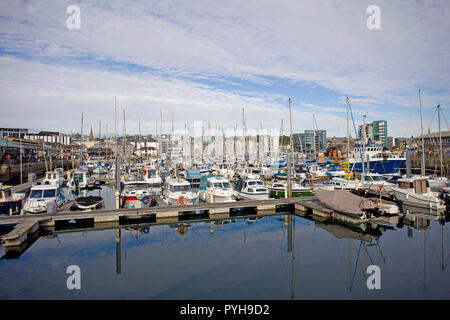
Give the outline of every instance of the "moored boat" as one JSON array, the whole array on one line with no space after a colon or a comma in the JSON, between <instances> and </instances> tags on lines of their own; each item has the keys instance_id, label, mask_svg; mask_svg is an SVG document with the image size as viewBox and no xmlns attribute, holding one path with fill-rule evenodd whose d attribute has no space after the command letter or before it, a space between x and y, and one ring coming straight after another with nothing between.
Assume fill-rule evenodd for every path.
<instances>
[{"instance_id":1,"label":"moored boat","mask_svg":"<svg viewBox=\"0 0 450 320\"><path fill-rule=\"evenodd\" d=\"M96 210L102 207L104 201L102 197L98 196L88 196L86 197L80 197L75 200L75 202L70 209L71 210L78 210L87 211Z\"/></svg>"},{"instance_id":2,"label":"moored boat","mask_svg":"<svg viewBox=\"0 0 450 320\"><path fill-rule=\"evenodd\" d=\"M0 215L5 215L21 213L20 212L22 208L25 197L25 193L13 193L13 186L7 186L0 183Z\"/></svg>"}]
</instances>

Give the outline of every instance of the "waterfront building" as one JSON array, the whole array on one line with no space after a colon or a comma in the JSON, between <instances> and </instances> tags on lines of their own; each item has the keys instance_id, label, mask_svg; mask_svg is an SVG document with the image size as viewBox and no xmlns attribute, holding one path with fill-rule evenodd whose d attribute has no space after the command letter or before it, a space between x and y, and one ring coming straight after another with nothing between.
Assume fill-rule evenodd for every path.
<instances>
[{"instance_id":1,"label":"waterfront building","mask_svg":"<svg viewBox=\"0 0 450 320\"><path fill-rule=\"evenodd\" d=\"M360 125L358 131L359 142L368 144L370 140L376 143L380 143L387 149L389 148L388 137L388 128L386 120L380 120L378 121L374 121L370 123L366 123L364 133L363 131L364 125ZM365 136L362 134L365 133Z\"/></svg>"}]
</instances>

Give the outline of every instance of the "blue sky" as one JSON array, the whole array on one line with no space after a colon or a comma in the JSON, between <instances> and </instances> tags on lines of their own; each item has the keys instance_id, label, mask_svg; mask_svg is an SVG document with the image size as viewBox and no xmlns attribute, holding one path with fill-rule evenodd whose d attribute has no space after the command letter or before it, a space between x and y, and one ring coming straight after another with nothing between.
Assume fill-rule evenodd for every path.
<instances>
[{"instance_id":1,"label":"blue sky","mask_svg":"<svg viewBox=\"0 0 450 320\"><path fill-rule=\"evenodd\" d=\"M329 136L344 136L346 132L345 113L345 97L349 96L356 123L360 124L365 113L368 120L388 120L389 134L396 137L420 134L418 88L422 89L425 129L437 130L436 105L440 103L445 116L449 105L450 65L450 4L446 1L317 1L189 1L134 1L130 3L114 1L0 1L0 91L2 115L0 127L25 127L37 130L55 130L69 133L79 131L81 111L84 115L86 127L92 126L95 134L101 120L103 133L114 131L114 96L117 96L118 120L122 121L122 110L125 108L127 133L138 133L138 118L144 134L155 133L156 122L163 109L163 131L170 131L172 116L176 129L183 130L185 125L198 121L229 130L242 123L242 108L245 109L247 128L266 128L279 132L281 120L288 124L288 98L293 98L295 132L313 128L313 113L320 129L326 129ZM80 7L81 26L80 30L68 30L66 8L73 3ZM367 7L373 3L380 7L381 30L367 29ZM448 129L447 123L443 118L443 128Z\"/></svg>"}]
</instances>

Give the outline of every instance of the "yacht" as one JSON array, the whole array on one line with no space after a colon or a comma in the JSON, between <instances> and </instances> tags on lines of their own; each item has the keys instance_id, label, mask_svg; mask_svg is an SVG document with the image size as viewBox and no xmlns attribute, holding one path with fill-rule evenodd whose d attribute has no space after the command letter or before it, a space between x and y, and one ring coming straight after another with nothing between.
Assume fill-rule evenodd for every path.
<instances>
[{"instance_id":1,"label":"yacht","mask_svg":"<svg viewBox=\"0 0 450 320\"><path fill-rule=\"evenodd\" d=\"M64 203L65 199L64 195L61 192L60 187L54 184L50 184L46 185L42 184L31 186L30 194L24 206L23 211L30 213L41 213L47 211L47 205L50 203L55 203L56 207L60 207Z\"/></svg>"},{"instance_id":2,"label":"yacht","mask_svg":"<svg viewBox=\"0 0 450 320\"><path fill-rule=\"evenodd\" d=\"M163 189L163 200L170 205L192 205L198 203L199 199L199 193L192 191L191 184L186 180L182 179L170 178L166 178Z\"/></svg>"},{"instance_id":3,"label":"yacht","mask_svg":"<svg viewBox=\"0 0 450 320\"><path fill-rule=\"evenodd\" d=\"M239 179L236 184L235 189L239 196L247 198L259 200L268 199L270 195L268 188L265 186L263 181L257 178L253 178L247 177L248 178Z\"/></svg>"},{"instance_id":4,"label":"yacht","mask_svg":"<svg viewBox=\"0 0 450 320\"><path fill-rule=\"evenodd\" d=\"M421 207L439 210L445 209L445 203L440 197L438 192L434 192L430 190L429 184L427 179L422 177L415 177L411 178L403 178L397 180L399 186L391 188L395 199L403 203Z\"/></svg>"},{"instance_id":5,"label":"yacht","mask_svg":"<svg viewBox=\"0 0 450 320\"><path fill-rule=\"evenodd\" d=\"M25 193L13 193L13 186L7 186L0 183L0 215L5 215L21 213L20 212L22 208L25 196Z\"/></svg>"},{"instance_id":6,"label":"yacht","mask_svg":"<svg viewBox=\"0 0 450 320\"><path fill-rule=\"evenodd\" d=\"M200 199L206 202L212 203L216 203L231 202L236 201L236 193L233 189L231 184L229 180L224 177L215 175L213 176L203 176L200 182L199 191L199 195Z\"/></svg>"},{"instance_id":7,"label":"yacht","mask_svg":"<svg viewBox=\"0 0 450 320\"><path fill-rule=\"evenodd\" d=\"M287 181L278 181L273 183L270 189L270 197L275 198L283 198L285 197L285 193L287 189ZM292 197L312 196L312 189L307 187L302 186L302 185L297 183L293 183L292 186Z\"/></svg>"}]
</instances>

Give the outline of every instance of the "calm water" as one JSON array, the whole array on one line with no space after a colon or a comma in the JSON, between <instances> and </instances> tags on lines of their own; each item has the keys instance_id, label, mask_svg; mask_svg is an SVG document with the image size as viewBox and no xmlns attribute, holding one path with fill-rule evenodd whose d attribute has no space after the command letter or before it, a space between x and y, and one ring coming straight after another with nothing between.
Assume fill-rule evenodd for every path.
<instances>
[{"instance_id":1,"label":"calm water","mask_svg":"<svg viewBox=\"0 0 450 320\"><path fill-rule=\"evenodd\" d=\"M450 247L449 222L444 225L417 215L394 226L362 225L355 227L326 223L287 214L278 214L255 218L236 217L228 220L186 222L182 224L158 225L78 232L59 232L39 239L17 259L0 261L0 299L450 299L449 248ZM381 290L369 290L366 286L366 267L373 263L381 268ZM81 290L68 290L66 268L70 265L78 265L81 269ZM0 256L5 255L5 249L1 248ZM371 235L359 228L370 230ZM292 217L291 224L285 219Z\"/></svg>"}]
</instances>

